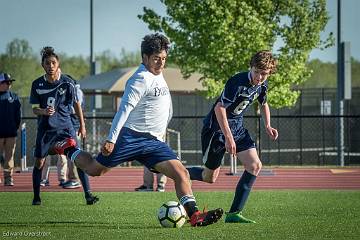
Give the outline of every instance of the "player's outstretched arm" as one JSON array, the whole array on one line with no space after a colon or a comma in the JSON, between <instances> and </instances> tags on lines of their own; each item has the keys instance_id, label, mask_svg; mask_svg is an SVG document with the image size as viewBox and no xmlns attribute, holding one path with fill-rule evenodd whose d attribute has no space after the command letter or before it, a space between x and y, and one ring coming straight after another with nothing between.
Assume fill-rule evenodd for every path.
<instances>
[{"instance_id":1,"label":"player's outstretched arm","mask_svg":"<svg viewBox=\"0 0 360 240\"><path fill-rule=\"evenodd\" d=\"M270 115L270 111L269 107L267 103L266 103L262 105L262 111L264 119L265 127L267 133L272 140L276 140L278 137L278 132L276 128L271 127Z\"/></svg>"}]
</instances>

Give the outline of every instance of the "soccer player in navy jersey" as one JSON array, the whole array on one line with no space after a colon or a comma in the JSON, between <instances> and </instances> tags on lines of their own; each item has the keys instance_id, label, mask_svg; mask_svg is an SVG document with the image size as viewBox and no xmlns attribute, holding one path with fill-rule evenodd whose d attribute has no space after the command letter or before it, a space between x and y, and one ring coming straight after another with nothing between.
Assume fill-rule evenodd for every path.
<instances>
[{"instance_id":1,"label":"soccer player in navy jersey","mask_svg":"<svg viewBox=\"0 0 360 240\"><path fill-rule=\"evenodd\" d=\"M30 101L34 114L38 116L38 125L36 141L34 152L35 161L33 171L33 185L34 197L32 203L34 205L41 205L40 190L41 174L46 156L50 154L57 154L52 151L52 147L55 143L64 139L70 138L74 139L76 134L71 121L72 106L73 106L80 120L80 126L78 134L85 138L86 132L82 110L79 102L76 96L74 81L69 76L62 74L59 67L60 65L59 58L52 47L44 47L41 52L42 60L42 66L45 71L44 75L33 81L31 90ZM86 202L88 204L94 204L99 199L91 193L88 177L81 169L78 173L84 189Z\"/></svg>"},{"instance_id":2,"label":"soccer player in navy jersey","mask_svg":"<svg viewBox=\"0 0 360 240\"><path fill-rule=\"evenodd\" d=\"M107 139L103 145L100 153L94 160L90 154L72 146L71 138L65 141L61 141L56 144L54 149L59 153L63 152L81 168L87 173L92 176L98 176L108 172L111 168L128 161L137 160L151 170L161 172L167 176L174 180L177 197L186 210L192 226L205 226L217 222L221 217L224 211L220 208L213 210L201 212L198 209L197 204L192 192L188 173L186 169L173 151L164 141L167 126L172 116L172 105L170 92L162 73L166 60L170 42L166 37L160 34L151 34L145 36L141 44L141 48L142 62L137 70L127 81L123 97L118 111L113 119L111 128Z\"/></svg>"},{"instance_id":3,"label":"soccer player in navy jersey","mask_svg":"<svg viewBox=\"0 0 360 240\"><path fill-rule=\"evenodd\" d=\"M267 100L268 83L267 79L271 74L275 72L277 61L269 51L259 51L251 58L250 65L250 71L243 72L233 75L227 82L220 96L214 104L211 110L204 120L204 124L201 136L204 167L192 167L188 168L191 180L197 180L210 183L214 183L218 177L222 160L226 151L234 156L239 158L243 164L245 170L238 183L236 188L235 195L230 211L226 214L225 223L254 223L256 222L242 216L242 212L252 187L261 169L262 164L257 153L255 143L250 136L247 129L243 125L243 113L253 102L257 100L261 106L266 131L271 139L276 140L278 136L278 132L275 128L271 127L270 120L270 112Z\"/></svg>"}]
</instances>

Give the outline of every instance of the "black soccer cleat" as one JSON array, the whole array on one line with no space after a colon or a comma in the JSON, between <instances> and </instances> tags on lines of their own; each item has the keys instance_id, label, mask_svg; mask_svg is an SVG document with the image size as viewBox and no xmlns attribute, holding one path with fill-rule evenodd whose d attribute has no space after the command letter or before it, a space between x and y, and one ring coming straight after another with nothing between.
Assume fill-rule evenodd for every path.
<instances>
[{"instance_id":1,"label":"black soccer cleat","mask_svg":"<svg viewBox=\"0 0 360 240\"><path fill-rule=\"evenodd\" d=\"M144 185L142 185L140 186L136 188L135 187L135 191L142 192L148 192L153 191L153 187L148 187Z\"/></svg>"},{"instance_id":2,"label":"black soccer cleat","mask_svg":"<svg viewBox=\"0 0 360 240\"><path fill-rule=\"evenodd\" d=\"M98 197L91 194L90 195L86 197L86 204L89 205L93 205L100 200L99 199Z\"/></svg>"},{"instance_id":3,"label":"black soccer cleat","mask_svg":"<svg viewBox=\"0 0 360 240\"><path fill-rule=\"evenodd\" d=\"M39 198L34 198L32 201L32 205L41 205L41 199Z\"/></svg>"}]
</instances>

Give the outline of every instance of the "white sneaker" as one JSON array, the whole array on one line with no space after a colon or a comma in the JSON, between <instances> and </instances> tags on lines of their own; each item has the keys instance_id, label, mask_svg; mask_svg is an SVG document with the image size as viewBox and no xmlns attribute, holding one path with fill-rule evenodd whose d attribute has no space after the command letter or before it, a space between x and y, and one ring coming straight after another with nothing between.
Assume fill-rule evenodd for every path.
<instances>
[{"instance_id":1,"label":"white sneaker","mask_svg":"<svg viewBox=\"0 0 360 240\"><path fill-rule=\"evenodd\" d=\"M156 191L159 192L165 192L165 187L164 186L158 185Z\"/></svg>"},{"instance_id":2,"label":"white sneaker","mask_svg":"<svg viewBox=\"0 0 360 240\"><path fill-rule=\"evenodd\" d=\"M42 181L41 179L40 186L45 187L46 186L50 186L49 180L45 179L43 179Z\"/></svg>"}]
</instances>

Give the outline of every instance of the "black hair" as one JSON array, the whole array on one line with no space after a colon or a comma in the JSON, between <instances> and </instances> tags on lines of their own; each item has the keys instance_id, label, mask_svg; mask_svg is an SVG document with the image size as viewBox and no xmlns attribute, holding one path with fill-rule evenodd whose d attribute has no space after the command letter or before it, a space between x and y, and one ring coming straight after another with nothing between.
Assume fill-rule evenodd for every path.
<instances>
[{"instance_id":1,"label":"black hair","mask_svg":"<svg viewBox=\"0 0 360 240\"><path fill-rule=\"evenodd\" d=\"M150 34L145 36L141 44L141 55L142 57L144 53L145 54L148 56L152 55L153 54L159 53L164 50L165 50L167 54L170 47L170 42L168 39L168 38L161 34L157 33L153 34Z\"/></svg>"},{"instance_id":2,"label":"black hair","mask_svg":"<svg viewBox=\"0 0 360 240\"><path fill-rule=\"evenodd\" d=\"M52 57L52 56L56 58L59 62L59 58L58 56L55 52L54 48L49 46L45 46L45 48L44 46L40 53L41 55L42 63L44 63L45 59L49 58L47 57Z\"/></svg>"}]
</instances>

